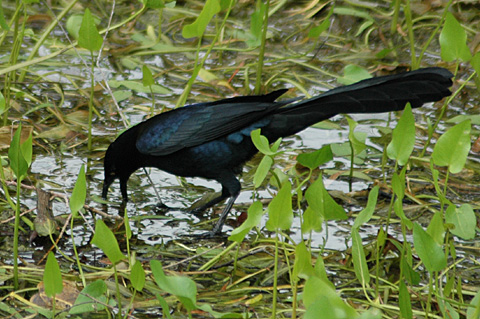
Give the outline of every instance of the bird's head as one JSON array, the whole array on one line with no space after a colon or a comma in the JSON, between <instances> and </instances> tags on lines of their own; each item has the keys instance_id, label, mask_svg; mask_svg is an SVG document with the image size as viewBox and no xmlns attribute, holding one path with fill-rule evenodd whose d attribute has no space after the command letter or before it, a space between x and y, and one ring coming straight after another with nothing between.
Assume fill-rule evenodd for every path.
<instances>
[{"instance_id":1,"label":"bird's head","mask_svg":"<svg viewBox=\"0 0 480 319\"><path fill-rule=\"evenodd\" d=\"M118 160L115 142L108 147L108 148L104 158L104 180L102 194L102 198L107 199L108 190L110 186L115 180L115 179L120 178L117 167L117 162Z\"/></svg>"},{"instance_id":2,"label":"bird's head","mask_svg":"<svg viewBox=\"0 0 480 319\"><path fill-rule=\"evenodd\" d=\"M120 186L123 200L128 201L127 192L127 182L131 174L136 170L142 166L141 155L136 148L136 143L137 127L134 126L121 134L108 148L104 158L104 180L102 192L102 196L105 200L107 198L108 190L110 186L116 179L120 179Z\"/></svg>"}]
</instances>

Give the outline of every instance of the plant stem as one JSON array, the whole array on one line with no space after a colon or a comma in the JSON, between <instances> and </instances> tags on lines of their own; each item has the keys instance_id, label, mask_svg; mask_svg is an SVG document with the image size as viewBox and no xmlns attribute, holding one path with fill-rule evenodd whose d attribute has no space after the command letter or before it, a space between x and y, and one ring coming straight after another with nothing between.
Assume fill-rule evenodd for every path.
<instances>
[{"instance_id":1,"label":"plant stem","mask_svg":"<svg viewBox=\"0 0 480 319\"><path fill-rule=\"evenodd\" d=\"M262 78L263 66L265 51L266 37L268 26L268 18L269 12L270 0L267 0L263 24L263 30L260 49L258 60L257 69L256 83L255 88L255 94L260 94L261 88L261 82Z\"/></svg>"}]
</instances>

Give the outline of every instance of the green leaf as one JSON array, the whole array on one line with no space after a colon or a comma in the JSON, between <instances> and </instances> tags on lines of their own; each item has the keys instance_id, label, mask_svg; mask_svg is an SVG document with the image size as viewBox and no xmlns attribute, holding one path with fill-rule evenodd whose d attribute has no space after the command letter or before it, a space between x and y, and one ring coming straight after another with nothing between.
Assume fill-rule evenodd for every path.
<instances>
[{"instance_id":1,"label":"green leaf","mask_svg":"<svg viewBox=\"0 0 480 319\"><path fill-rule=\"evenodd\" d=\"M444 252L441 246L435 242L433 238L426 232L423 229L418 223L414 223L413 228L413 238L415 250L428 271L431 273L442 270L446 267L447 263L446 257Z\"/></svg>"},{"instance_id":2,"label":"green leaf","mask_svg":"<svg viewBox=\"0 0 480 319\"><path fill-rule=\"evenodd\" d=\"M358 232L358 228L352 228L351 234L352 236L352 259L356 276L360 283L364 286L368 285L370 278L369 270L366 261L365 253L363 247L361 238Z\"/></svg>"},{"instance_id":3,"label":"green leaf","mask_svg":"<svg viewBox=\"0 0 480 319\"><path fill-rule=\"evenodd\" d=\"M105 308L104 304L108 304L106 293L107 291L107 285L103 279L99 279L87 285L80 293L71 309L70 308L69 314L73 314L90 313L93 311L103 311Z\"/></svg>"},{"instance_id":4,"label":"green leaf","mask_svg":"<svg viewBox=\"0 0 480 319\"><path fill-rule=\"evenodd\" d=\"M137 260L133 266L131 270L130 279L132 285L137 291L141 291L143 288L145 284L145 279L146 279L144 270L141 263Z\"/></svg>"},{"instance_id":5,"label":"green leaf","mask_svg":"<svg viewBox=\"0 0 480 319\"><path fill-rule=\"evenodd\" d=\"M165 7L165 5L164 0L145 0L144 3L147 8L156 9L160 9Z\"/></svg>"},{"instance_id":6,"label":"green leaf","mask_svg":"<svg viewBox=\"0 0 480 319\"><path fill-rule=\"evenodd\" d=\"M293 275L294 281L298 281L300 278L307 279L311 276L315 276L315 272L313 266L312 267L311 255L303 241L302 241L296 246L295 253L295 260L293 270Z\"/></svg>"},{"instance_id":7,"label":"green leaf","mask_svg":"<svg viewBox=\"0 0 480 319\"><path fill-rule=\"evenodd\" d=\"M319 166L332 160L333 156L332 151L330 145L327 145L316 151L309 153L302 153L297 156L297 161L302 165L313 170L314 169L319 167Z\"/></svg>"},{"instance_id":8,"label":"green leaf","mask_svg":"<svg viewBox=\"0 0 480 319\"><path fill-rule=\"evenodd\" d=\"M261 43L262 31L264 23L265 12L267 7L263 1L261 2L257 2L259 6L252 14L250 18L250 34L247 34L247 40L246 42L249 48L258 47Z\"/></svg>"},{"instance_id":9,"label":"green leaf","mask_svg":"<svg viewBox=\"0 0 480 319\"><path fill-rule=\"evenodd\" d=\"M454 174L460 172L464 166L471 147L470 134L471 124L469 119L452 127L439 138L433 150L432 157L434 164L440 166L448 166L449 171Z\"/></svg>"},{"instance_id":10,"label":"green leaf","mask_svg":"<svg viewBox=\"0 0 480 319\"><path fill-rule=\"evenodd\" d=\"M69 202L70 209L73 215L74 215L84 206L86 197L86 180L85 173L84 164L82 164L70 199Z\"/></svg>"},{"instance_id":11,"label":"green leaf","mask_svg":"<svg viewBox=\"0 0 480 319\"><path fill-rule=\"evenodd\" d=\"M6 102L4 97L2 93L0 91L0 115L4 113L6 110ZM1 7L1 3L0 4L0 9ZM1 2L1 0L0 1Z\"/></svg>"},{"instance_id":12,"label":"green leaf","mask_svg":"<svg viewBox=\"0 0 480 319\"><path fill-rule=\"evenodd\" d=\"M170 309L168 304L164 298L159 294L157 294L156 297L160 304L162 311L163 315L165 318L170 319L172 318L170 314Z\"/></svg>"},{"instance_id":13,"label":"green leaf","mask_svg":"<svg viewBox=\"0 0 480 319\"><path fill-rule=\"evenodd\" d=\"M260 162L256 169L253 181L254 183L254 187L257 188L262 184L268 174L268 173L274 162L271 156L265 155Z\"/></svg>"},{"instance_id":14,"label":"green leaf","mask_svg":"<svg viewBox=\"0 0 480 319\"><path fill-rule=\"evenodd\" d=\"M346 118L348 122L349 126L349 140L354 151L354 155L356 155L360 153L364 150L366 149L365 138L366 140L366 134L363 132L359 132L355 133L354 130L358 123L349 117L347 116Z\"/></svg>"},{"instance_id":15,"label":"green leaf","mask_svg":"<svg viewBox=\"0 0 480 319\"><path fill-rule=\"evenodd\" d=\"M442 245L443 243L444 238L445 234L445 227L443 219L443 216L441 212L436 212L431 219L426 231L434 240L437 244ZM455 206L451 205L450 205L446 213L448 213L448 210L452 208L455 210Z\"/></svg>"},{"instance_id":16,"label":"green leaf","mask_svg":"<svg viewBox=\"0 0 480 319\"><path fill-rule=\"evenodd\" d=\"M28 169L28 165L21 151L20 139L21 135L21 123L20 123L12 139L8 153L8 157L10 162L10 166L18 180L22 180L26 174Z\"/></svg>"},{"instance_id":17,"label":"green leaf","mask_svg":"<svg viewBox=\"0 0 480 319\"><path fill-rule=\"evenodd\" d=\"M469 240L474 238L476 233L476 228L477 222L475 214L472 208L469 204L464 204L457 208L451 204L447 210L445 214L445 219L446 223L454 224L454 228L450 229L451 233L465 240ZM450 209L451 206L454 209Z\"/></svg>"},{"instance_id":18,"label":"green leaf","mask_svg":"<svg viewBox=\"0 0 480 319\"><path fill-rule=\"evenodd\" d=\"M145 87L142 82L131 80L121 80L123 81L115 80L109 80L108 82L111 87L113 88L117 88L121 86L123 86L134 91L142 93L149 93L152 91L153 93L164 94L171 94L172 92L171 90L163 86L156 84L154 84L150 87Z\"/></svg>"},{"instance_id":19,"label":"green leaf","mask_svg":"<svg viewBox=\"0 0 480 319\"><path fill-rule=\"evenodd\" d=\"M103 39L100 35L95 24L93 17L88 7L85 11L79 31L78 45L90 51L98 51L101 47L103 43Z\"/></svg>"},{"instance_id":20,"label":"green leaf","mask_svg":"<svg viewBox=\"0 0 480 319\"><path fill-rule=\"evenodd\" d=\"M403 281L404 280L401 280L399 286L399 304L401 316L401 318L408 319L412 319L413 317L412 307L411 303L410 292L409 292L407 287Z\"/></svg>"},{"instance_id":21,"label":"green leaf","mask_svg":"<svg viewBox=\"0 0 480 319\"><path fill-rule=\"evenodd\" d=\"M307 207L303 215L303 222L301 226L303 234L304 233L308 233L312 231L319 232L321 232L323 228L322 226L324 221L324 218L320 211L310 208L312 207Z\"/></svg>"},{"instance_id":22,"label":"green leaf","mask_svg":"<svg viewBox=\"0 0 480 319\"><path fill-rule=\"evenodd\" d=\"M313 184L309 186L305 194L305 198L306 198L310 208L315 210L321 214L327 220L343 220L348 218L343 208L334 201L334 200L328 193L324 186L323 181L320 176Z\"/></svg>"},{"instance_id":23,"label":"green leaf","mask_svg":"<svg viewBox=\"0 0 480 319\"><path fill-rule=\"evenodd\" d=\"M48 297L53 298L56 294L60 294L63 290L63 284L62 277L58 263L53 253L49 252L45 266L43 278L45 293Z\"/></svg>"},{"instance_id":24,"label":"green leaf","mask_svg":"<svg viewBox=\"0 0 480 319\"><path fill-rule=\"evenodd\" d=\"M329 11L323 22L319 25L309 30L308 37L311 38L315 38L319 37L322 33L328 29L331 23L330 18L333 12L334 6L331 6Z\"/></svg>"},{"instance_id":25,"label":"green leaf","mask_svg":"<svg viewBox=\"0 0 480 319\"><path fill-rule=\"evenodd\" d=\"M439 37L439 40L441 48L441 57L443 61L450 62L456 60L460 60L465 62L469 61L472 57L469 49L467 45L467 36L465 30L449 11L446 16L445 22L442 30Z\"/></svg>"},{"instance_id":26,"label":"green leaf","mask_svg":"<svg viewBox=\"0 0 480 319\"><path fill-rule=\"evenodd\" d=\"M270 148L270 144L268 140L265 136L261 135L261 129L257 129L251 132L251 137L252 141L257 149L263 154L272 156L276 154L276 151L274 151ZM275 143L275 144L279 144L278 139Z\"/></svg>"},{"instance_id":27,"label":"green leaf","mask_svg":"<svg viewBox=\"0 0 480 319\"><path fill-rule=\"evenodd\" d=\"M154 81L153 76L151 71L148 67L147 65L143 65L142 69L143 77L142 82L145 87L149 87L153 85L154 83Z\"/></svg>"},{"instance_id":28,"label":"green leaf","mask_svg":"<svg viewBox=\"0 0 480 319\"><path fill-rule=\"evenodd\" d=\"M403 202L400 198L396 198L394 204L394 211L397 216L402 220L402 223L404 223L408 229L412 229L413 225L413 224L406 216L403 210Z\"/></svg>"},{"instance_id":29,"label":"green leaf","mask_svg":"<svg viewBox=\"0 0 480 319\"><path fill-rule=\"evenodd\" d=\"M468 307L467 310L467 319L476 319L480 318L480 290L478 290L475 294L474 298L472 299L470 303L471 307Z\"/></svg>"},{"instance_id":30,"label":"green leaf","mask_svg":"<svg viewBox=\"0 0 480 319\"><path fill-rule=\"evenodd\" d=\"M22 155L27 164L27 167L31 167L30 166L32 162L32 150L33 152L32 145L32 136L30 133L29 136L20 146Z\"/></svg>"},{"instance_id":31,"label":"green leaf","mask_svg":"<svg viewBox=\"0 0 480 319\"><path fill-rule=\"evenodd\" d=\"M360 212L355 220L353 225L352 228L358 228L369 221L373 215L377 202L378 194L379 190L379 186L375 186L369 193L368 200L366 207Z\"/></svg>"},{"instance_id":32,"label":"green leaf","mask_svg":"<svg viewBox=\"0 0 480 319\"><path fill-rule=\"evenodd\" d=\"M266 223L266 227L268 231L288 230L291 226L293 219L292 200L291 189L291 185L288 181L283 184L280 190L277 194L272 200L268 206L268 211L269 217Z\"/></svg>"},{"instance_id":33,"label":"green leaf","mask_svg":"<svg viewBox=\"0 0 480 319\"><path fill-rule=\"evenodd\" d=\"M0 26L4 31L8 32L10 29L5 19L5 14L4 14L2 1L0 0ZM1 110L1 106L0 109ZM1 115L1 112L0 113Z\"/></svg>"},{"instance_id":34,"label":"green leaf","mask_svg":"<svg viewBox=\"0 0 480 319\"><path fill-rule=\"evenodd\" d=\"M405 174L406 172L405 167L401 171L399 176L397 173L398 172L394 172L392 179L392 188L394 192L394 193L399 199L403 199L405 195Z\"/></svg>"},{"instance_id":35,"label":"green leaf","mask_svg":"<svg viewBox=\"0 0 480 319\"><path fill-rule=\"evenodd\" d=\"M113 233L106 225L101 219L97 219L95 227L95 233L93 237L91 242L102 250L114 265L126 257L121 253L121 252L117 241Z\"/></svg>"},{"instance_id":36,"label":"green leaf","mask_svg":"<svg viewBox=\"0 0 480 319\"><path fill-rule=\"evenodd\" d=\"M218 0L207 0L200 14L197 18L192 24L184 26L182 32L182 36L185 38L201 37L204 33L207 26L215 14L219 12L221 8L220 4Z\"/></svg>"},{"instance_id":37,"label":"green leaf","mask_svg":"<svg viewBox=\"0 0 480 319\"><path fill-rule=\"evenodd\" d=\"M176 276L167 276L165 275L160 261L156 260L151 260L150 263L151 269L157 284L162 290L177 297L189 312L197 308L196 303L196 299L197 289L194 281L186 277Z\"/></svg>"},{"instance_id":38,"label":"green leaf","mask_svg":"<svg viewBox=\"0 0 480 319\"><path fill-rule=\"evenodd\" d=\"M358 318L358 315L354 309L343 301L331 284L315 276L311 276L305 283L303 294L303 299L306 309L305 315L302 317L305 319L316 319L320 318L337 319L344 318L353 319Z\"/></svg>"},{"instance_id":39,"label":"green leaf","mask_svg":"<svg viewBox=\"0 0 480 319\"><path fill-rule=\"evenodd\" d=\"M239 243L243 241L245 237L250 231L254 227L259 225L264 212L261 202L257 201L254 201L248 210L248 216L246 220L238 227L232 231L228 239L235 242Z\"/></svg>"},{"instance_id":40,"label":"green leaf","mask_svg":"<svg viewBox=\"0 0 480 319\"><path fill-rule=\"evenodd\" d=\"M351 64L344 67L344 77L340 77L336 80L341 84L346 85L352 84L365 79L370 78L373 76L365 69L359 66L353 65L352 66Z\"/></svg>"},{"instance_id":41,"label":"green leaf","mask_svg":"<svg viewBox=\"0 0 480 319\"><path fill-rule=\"evenodd\" d=\"M389 158L397 161L399 165L405 165L408 161L411 154L414 148L415 142L415 121L412 112L411 108L410 103L407 103L402 115L392 133L392 139L387 148L387 154Z\"/></svg>"}]
</instances>

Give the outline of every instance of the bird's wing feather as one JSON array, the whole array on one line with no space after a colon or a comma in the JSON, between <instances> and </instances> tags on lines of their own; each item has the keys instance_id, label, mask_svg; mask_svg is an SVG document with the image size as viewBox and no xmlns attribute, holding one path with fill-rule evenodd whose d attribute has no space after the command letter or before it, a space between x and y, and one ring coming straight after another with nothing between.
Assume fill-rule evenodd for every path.
<instances>
[{"instance_id":1,"label":"bird's wing feather","mask_svg":"<svg viewBox=\"0 0 480 319\"><path fill-rule=\"evenodd\" d=\"M185 148L203 144L239 130L262 118L286 103L273 102L287 90L278 90L266 95L238 97L207 103L196 104L160 114L140 124L139 132L136 142L137 149L144 154L159 156L167 155Z\"/></svg>"}]
</instances>

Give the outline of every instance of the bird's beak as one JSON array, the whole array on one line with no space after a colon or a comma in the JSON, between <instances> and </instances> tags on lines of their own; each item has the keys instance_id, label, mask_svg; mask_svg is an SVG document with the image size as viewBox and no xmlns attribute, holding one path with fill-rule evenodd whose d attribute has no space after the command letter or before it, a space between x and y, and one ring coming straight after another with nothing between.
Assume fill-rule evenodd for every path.
<instances>
[{"instance_id":1,"label":"bird's beak","mask_svg":"<svg viewBox=\"0 0 480 319\"><path fill-rule=\"evenodd\" d=\"M114 181L116 177L114 176L116 175L110 175L105 177L105 180L103 185L102 196L103 199L107 199L108 190L110 186Z\"/></svg>"}]
</instances>

